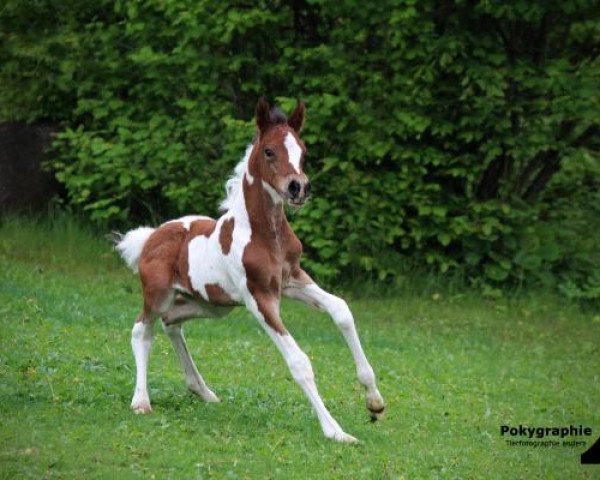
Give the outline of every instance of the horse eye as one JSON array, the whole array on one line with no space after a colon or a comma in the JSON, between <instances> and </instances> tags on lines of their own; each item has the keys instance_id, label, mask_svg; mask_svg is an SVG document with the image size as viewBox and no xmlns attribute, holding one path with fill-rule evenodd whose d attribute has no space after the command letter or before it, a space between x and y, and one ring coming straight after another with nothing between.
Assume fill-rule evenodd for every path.
<instances>
[{"instance_id":1,"label":"horse eye","mask_svg":"<svg viewBox=\"0 0 600 480\"><path fill-rule=\"evenodd\" d=\"M265 148L264 153L267 158L270 158L274 157L275 154L274 153L270 148Z\"/></svg>"}]
</instances>

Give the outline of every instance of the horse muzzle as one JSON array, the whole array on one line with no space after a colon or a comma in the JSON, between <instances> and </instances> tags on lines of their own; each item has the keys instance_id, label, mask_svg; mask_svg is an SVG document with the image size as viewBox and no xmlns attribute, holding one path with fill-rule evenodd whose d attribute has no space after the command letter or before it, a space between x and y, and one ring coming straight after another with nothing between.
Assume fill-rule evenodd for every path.
<instances>
[{"instance_id":1,"label":"horse muzzle","mask_svg":"<svg viewBox=\"0 0 600 480\"><path fill-rule=\"evenodd\" d=\"M287 187L285 195L289 205L296 206L302 206L311 194L311 185L309 180L305 177L303 178L294 178L290 180Z\"/></svg>"}]
</instances>

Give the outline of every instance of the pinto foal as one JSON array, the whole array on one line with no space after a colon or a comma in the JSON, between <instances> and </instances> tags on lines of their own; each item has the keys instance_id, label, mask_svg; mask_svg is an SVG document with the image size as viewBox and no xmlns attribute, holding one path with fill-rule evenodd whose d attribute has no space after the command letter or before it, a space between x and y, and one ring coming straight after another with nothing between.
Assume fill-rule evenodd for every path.
<instances>
[{"instance_id":1,"label":"pinto foal","mask_svg":"<svg viewBox=\"0 0 600 480\"><path fill-rule=\"evenodd\" d=\"M143 309L133 328L131 341L137 369L136 386L131 406L135 413L149 413L151 409L146 380L147 364L153 336L153 325L156 318L161 317L164 330L170 339L182 365L188 388L207 402L218 402L218 398L206 384L189 354L182 331L182 323L190 318L223 316L235 306L244 305L255 317L282 354L294 379L301 387L313 406L325 436L343 442L355 442L356 438L344 432L326 408L317 390L310 360L296 343L282 322L279 306L281 295L295 299L329 313L342 333L354 357L359 382L366 388L366 404L374 420L384 411L384 401L377 388L374 373L364 353L355 329L353 317L345 301L321 289L299 265L303 246L291 229L284 212L283 202L296 206L302 205L310 193L310 184L303 170L305 147L299 136L304 120L304 104L299 102L289 119L261 98L256 109L258 135L235 170L235 174L227 183L227 196L221 206L225 213L217 220L201 216L189 216L168 222L155 229L143 227L130 231L118 242L117 247L129 267L140 274L143 293Z\"/></svg>"}]
</instances>

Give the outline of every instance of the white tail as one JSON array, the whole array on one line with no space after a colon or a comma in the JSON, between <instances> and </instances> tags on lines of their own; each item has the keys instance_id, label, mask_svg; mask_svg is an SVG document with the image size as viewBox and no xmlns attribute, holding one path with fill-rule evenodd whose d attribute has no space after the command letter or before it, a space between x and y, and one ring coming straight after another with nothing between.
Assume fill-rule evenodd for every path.
<instances>
[{"instance_id":1,"label":"white tail","mask_svg":"<svg viewBox=\"0 0 600 480\"><path fill-rule=\"evenodd\" d=\"M144 246L149 237L155 230L154 228L146 227L140 227L126 233L124 236L120 237L116 243L115 247L130 269L134 272L138 272L138 263Z\"/></svg>"}]
</instances>

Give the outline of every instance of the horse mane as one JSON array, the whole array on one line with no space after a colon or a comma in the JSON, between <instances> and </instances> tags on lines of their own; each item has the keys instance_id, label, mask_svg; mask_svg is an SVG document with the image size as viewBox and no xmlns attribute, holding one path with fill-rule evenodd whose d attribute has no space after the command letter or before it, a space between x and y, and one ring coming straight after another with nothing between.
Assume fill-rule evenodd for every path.
<instances>
[{"instance_id":1,"label":"horse mane","mask_svg":"<svg viewBox=\"0 0 600 480\"><path fill-rule=\"evenodd\" d=\"M226 182L225 185L226 197L221 202L219 206L219 211L225 212L232 208L234 200L242 188L243 177L247 169L248 162L254 146L254 143L247 146L245 153L241 161L236 166L233 173Z\"/></svg>"},{"instance_id":2,"label":"horse mane","mask_svg":"<svg viewBox=\"0 0 600 480\"><path fill-rule=\"evenodd\" d=\"M242 186L243 177L247 169L248 162L257 139L256 137L251 144L247 146L245 153L241 161L236 166L233 173L225 183L226 196L221 202L219 206L219 211L225 212L232 208L234 199L241 190ZM283 125L287 124L287 117L277 106L273 106L270 111L270 120L272 125Z\"/></svg>"}]
</instances>

